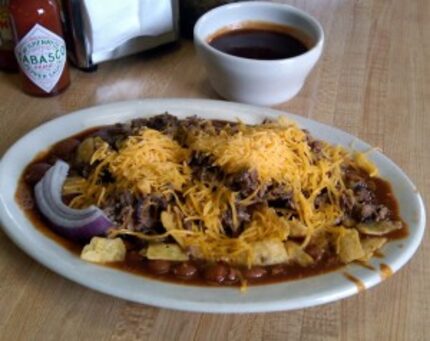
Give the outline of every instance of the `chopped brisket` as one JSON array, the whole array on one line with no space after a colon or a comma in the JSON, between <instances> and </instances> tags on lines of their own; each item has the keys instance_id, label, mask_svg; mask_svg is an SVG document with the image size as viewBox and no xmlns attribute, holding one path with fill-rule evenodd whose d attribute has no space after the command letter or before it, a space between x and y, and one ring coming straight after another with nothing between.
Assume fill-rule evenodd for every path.
<instances>
[{"instance_id":1,"label":"chopped brisket","mask_svg":"<svg viewBox=\"0 0 430 341\"><path fill-rule=\"evenodd\" d=\"M356 203L356 200L352 191L350 190L346 190L345 192L341 194L340 203L343 210L348 214L350 214L352 211Z\"/></svg>"},{"instance_id":2,"label":"chopped brisket","mask_svg":"<svg viewBox=\"0 0 430 341\"><path fill-rule=\"evenodd\" d=\"M325 187L317 196L314 201L314 207L317 209L330 202L330 200L327 189Z\"/></svg>"},{"instance_id":3,"label":"chopped brisket","mask_svg":"<svg viewBox=\"0 0 430 341\"><path fill-rule=\"evenodd\" d=\"M167 199L163 196L159 194L153 194L142 197L135 198L129 191L124 191L113 196L104 204L102 208L107 216L117 225L134 231L147 232L161 232L156 230L161 226L160 219L161 212L167 208Z\"/></svg>"},{"instance_id":4,"label":"chopped brisket","mask_svg":"<svg viewBox=\"0 0 430 341\"><path fill-rule=\"evenodd\" d=\"M132 205L134 200L132 194L128 191L123 191L113 196L110 197L101 207L105 213L108 217L115 225L122 226L126 225L129 228L131 221L129 221L133 210Z\"/></svg>"},{"instance_id":5,"label":"chopped brisket","mask_svg":"<svg viewBox=\"0 0 430 341\"><path fill-rule=\"evenodd\" d=\"M100 129L93 133L92 136L98 136L110 145L113 149L118 150L121 144L131 133L131 129L129 125L125 124L115 124L115 125Z\"/></svg>"},{"instance_id":6,"label":"chopped brisket","mask_svg":"<svg viewBox=\"0 0 430 341\"><path fill-rule=\"evenodd\" d=\"M239 193L239 197L242 199L247 197L253 193L258 189L259 183L258 174L256 170L242 170L242 171L228 175L225 181L227 186L233 191Z\"/></svg>"},{"instance_id":7,"label":"chopped brisket","mask_svg":"<svg viewBox=\"0 0 430 341\"><path fill-rule=\"evenodd\" d=\"M279 208L295 209L295 205L293 199L293 195L292 191L286 189L284 185L275 182L270 185L267 188L264 195L264 199L268 200L269 205L274 207Z\"/></svg>"},{"instance_id":8,"label":"chopped brisket","mask_svg":"<svg viewBox=\"0 0 430 341\"><path fill-rule=\"evenodd\" d=\"M360 203L371 203L374 199L374 194L370 190L365 187L361 186L358 187L358 188L354 190L354 195L356 200Z\"/></svg>"},{"instance_id":9,"label":"chopped brisket","mask_svg":"<svg viewBox=\"0 0 430 341\"><path fill-rule=\"evenodd\" d=\"M226 210L223 214L221 219L222 225L226 232L230 237L238 237L243 230L243 225L251 220L251 212L253 208L250 206L247 207L236 203L236 210L238 223L237 226L234 225L232 216L232 212L230 208Z\"/></svg>"},{"instance_id":10,"label":"chopped brisket","mask_svg":"<svg viewBox=\"0 0 430 341\"><path fill-rule=\"evenodd\" d=\"M160 223L160 216L162 211L166 209L167 205L167 201L162 195L156 194L152 194L142 198L138 198L134 206L134 218L135 224L134 229L137 231L150 232L159 227Z\"/></svg>"},{"instance_id":11,"label":"chopped brisket","mask_svg":"<svg viewBox=\"0 0 430 341\"><path fill-rule=\"evenodd\" d=\"M210 182L214 180L220 180L223 174L221 170L218 166L214 165L213 159L210 155L194 152L189 163L189 165L193 172L193 176L194 176L201 181L205 181Z\"/></svg>"}]
</instances>

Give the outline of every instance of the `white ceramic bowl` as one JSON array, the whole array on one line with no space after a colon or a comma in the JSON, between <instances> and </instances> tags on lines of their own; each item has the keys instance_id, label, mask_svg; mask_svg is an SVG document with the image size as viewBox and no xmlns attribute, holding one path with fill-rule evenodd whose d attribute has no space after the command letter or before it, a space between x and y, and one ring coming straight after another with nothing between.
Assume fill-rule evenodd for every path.
<instances>
[{"instance_id":1,"label":"white ceramic bowl","mask_svg":"<svg viewBox=\"0 0 430 341\"><path fill-rule=\"evenodd\" d=\"M218 7L208 12L199 19L194 28L194 40L197 51L205 66L212 86L221 96L227 99L242 102L261 105L274 105L288 100L295 96L301 89L307 76L318 60L322 52L324 41L324 33L322 27L316 19L304 12L294 7L288 5L266 2L242 2ZM311 38L314 44L306 53L290 58L275 60L260 60L237 57L220 51L210 46L207 41L208 37L226 26L235 25L248 21L259 21L291 26L303 32Z\"/></svg>"}]
</instances>

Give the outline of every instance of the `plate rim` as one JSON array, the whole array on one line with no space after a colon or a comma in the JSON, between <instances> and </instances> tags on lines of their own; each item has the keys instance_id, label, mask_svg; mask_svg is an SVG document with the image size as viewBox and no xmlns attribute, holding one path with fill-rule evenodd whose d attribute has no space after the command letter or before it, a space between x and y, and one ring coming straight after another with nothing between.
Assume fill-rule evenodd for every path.
<instances>
[{"instance_id":1,"label":"plate rim","mask_svg":"<svg viewBox=\"0 0 430 341\"><path fill-rule=\"evenodd\" d=\"M344 288L342 292L328 297L317 297L315 301L309 300L300 303L291 301L287 305L285 301L272 302L268 305L246 301L233 305L228 303L216 302L211 303L195 301L184 305L182 300L176 301L172 298L160 301L159 298L143 300L135 295L121 291L121 288L109 288L102 284L92 281L86 281L76 277L73 273L59 267L43 258L35 249L28 245L26 240L11 227L18 224L15 218L9 214L3 192L0 190L0 219L3 231L24 252L49 269L74 282L106 294L125 299L160 307L186 311L220 313L236 313L255 312L282 311L304 308L339 300L353 295L358 292L355 287ZM7 168L4 161L13 158L13 153L26 139L30 139L34 132L46 130L60 122L90 113L102 117L110 110L125 107L136 107L159 104L167 106L186 107L191 105L197 105L231 110L238 109L253 112L264 112L264 116L276 116L283 115L297 122L302 126L303 122L316 125L330 131L360 142L362 146L372 148L362 140L348 133L337 128L315 120L280 110L264 107L217 100L178 98L153 98L137 100L114 102L80 109L55 118L44 123L26 133L5 152L0 163L0 185L2 181L2 175ZM392 272L396 272L412 258L422 241L426 224L426 216L424 203L420 194L417 190L415 194L418 205L417 231L411 243L408 247L408 254L398 257ZM386 163L402 176L410 187L416 189L416 187L406 174L390 159L381 153ZM153 280L142 276L125 273L129 276L135 276L162 286L196 288L190 285L181 285ZM384 281L374 279L366 283L366 290ZM228 290L231 288L217 288L217 290ZM88 267L99 266L87 263ZM116 121L126 121L130 118L122 120L117 118ZM332 272L319 276L333 275ZM282 282L275 285L282 285L289 282ZM86 123L97 122L91 119ZM52 240L39 232L45 238ZM271 287L271 284L263 287ZM239 291L235 288L230 290ZM314 275L310 279L315 279ZM14 187L16 192L16 183Z\"/></svg>"}]
</instances>

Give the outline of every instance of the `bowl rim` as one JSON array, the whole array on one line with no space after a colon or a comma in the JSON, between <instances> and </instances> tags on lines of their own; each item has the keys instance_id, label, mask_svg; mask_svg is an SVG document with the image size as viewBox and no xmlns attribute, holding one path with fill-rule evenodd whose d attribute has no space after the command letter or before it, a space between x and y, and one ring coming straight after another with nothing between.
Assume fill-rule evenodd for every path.
<instances>
[{"instance_id":1,"label":"bowl rim","mask_svg":"<svg viewBox=\"0 0 430 341\"><path fill-rule=\"evenodd\" d=\"M325 40L325 36L323 28L320 22L315 17L300 9L294 6L287 4L267 2L265 1L247 1L243 2L227 4L211 9L199 18L196 23L193 30L193 39L196 46L202 46L210 52L222 58L226 58L229 62L238 62L242 63L266 65L269 64L284 64L299 60L312 54L319 50L322 50ZM319 35L318 39L314 45L307 51L294 57L270 60L266 60L247 58L235 56L221 51L211 46L207 41L207 37L202 37L199 31L206 20L208 20L224 11L243 7L248 8L255 8L268 7L284 11L287 10L303 18L314 25ZM270 20L257 20L260 21L270 22ZM227 27L228 25L223 26Z\"/></svg>"}]
</instances>

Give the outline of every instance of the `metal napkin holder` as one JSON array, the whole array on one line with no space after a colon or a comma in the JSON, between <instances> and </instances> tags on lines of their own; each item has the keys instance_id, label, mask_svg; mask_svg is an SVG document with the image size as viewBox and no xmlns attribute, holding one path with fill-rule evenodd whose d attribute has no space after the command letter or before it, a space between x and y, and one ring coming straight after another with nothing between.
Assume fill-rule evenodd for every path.
<instances>
[{"instance_id":1,"label":"metal napkin holder","mask_svg":"<svg viewBox=\"0 0 430 341\"><path fill-rule=\"evenodd\" d=\"M119 58L153 48L177 40L179 35L179 11L178 0L172 0L172 16L174 20L173 25L173 30L157 36L140 36L131 39L110 51L104 53L102 57L95 63L91 58L92 52L88 37L85 30L85 26L83 18L83 9L82 0L61 0L62 13L69 53L69 57L74 64L79 68L86 70L90 70L95 69L98 63Z\"/></svg>"}]
</instances>

